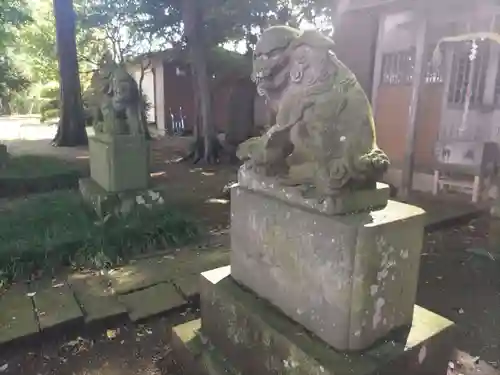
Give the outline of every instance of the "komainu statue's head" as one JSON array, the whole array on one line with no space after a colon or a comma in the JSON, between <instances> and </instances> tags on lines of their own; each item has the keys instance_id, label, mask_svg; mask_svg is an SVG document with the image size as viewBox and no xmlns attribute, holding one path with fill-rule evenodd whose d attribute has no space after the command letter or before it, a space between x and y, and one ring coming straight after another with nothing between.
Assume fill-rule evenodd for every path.
<instances>
[{"instance_id":1,"label":"komainu statue's head","mask_svg":"<svg viewBox=\"0 0 500 375\"><path fill-rule=\"evenodd\" d=\"M120 112L131 106L138 104L140 97L138 85L134 79L122 65L114 64L106 70L105 74L103 92L111 98L113 107L115 111Z\"/></svg>"},{"instance_id":2,"label":"komainu statue's head","mask_svg":"<svg viewBox=\"0 0 500 375\"><path fill-rule=\"evenodd\" d=\"M297 71L297 66L300 65L300 69L304 69L315 59L315 55L321 54L326 57L333 48L333 41L315 30L309 30L303 31L286 26L273 26L264 31L257 44L254 53L252 80L257 84L257 90L260 95L266 96L272 106L279 101L283 92L289 85L291 80L296 82L302 78L302 72Z\"/></svg>"}]
</instances>

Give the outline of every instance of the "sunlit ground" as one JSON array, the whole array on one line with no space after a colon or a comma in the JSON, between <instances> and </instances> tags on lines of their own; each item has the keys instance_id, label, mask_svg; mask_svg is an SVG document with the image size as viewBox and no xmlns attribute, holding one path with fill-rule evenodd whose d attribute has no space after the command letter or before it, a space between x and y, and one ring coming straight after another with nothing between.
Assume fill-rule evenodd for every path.
<instances>
[{"instance_id":1,"label":"sunlit ground","mask_svg":"<svg viewBox=\"0 0 500 375\"><path fill-rule=\"evenodd\" d=\"M54 123L41 124L38 117L16 116L10 117L0 117L0 141L34 140L42 140L46 139L49 140L55 137L57 129L57 125ZM93 135L93 129L88 127L87 131L89 135Z\"/></svg>"}]
</instances>

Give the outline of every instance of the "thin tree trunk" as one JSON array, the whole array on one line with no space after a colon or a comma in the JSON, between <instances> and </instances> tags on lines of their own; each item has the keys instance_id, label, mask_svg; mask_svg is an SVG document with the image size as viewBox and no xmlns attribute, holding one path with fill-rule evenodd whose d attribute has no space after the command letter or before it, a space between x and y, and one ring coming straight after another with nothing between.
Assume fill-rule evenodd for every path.
<instances>
[{"instance_id":1,"label":"thin tree trunk","mask_svg":"<svg viewBox=\"0 0 500 375\"><path fill-rule=\"evenodd\" d=\"M141 61L141 72L138 86L140 95L141 110L141 114L144 132L146 140L150 140L152 139L148 126L148 114L146 110L145 94L144 93L142 88L145 75L145 71L151 66L151 61L149 60L148 64L145 68Z\"/></svg>"},{"instance_id":2,"label":"thin tree trunk","mask_svg":"<svg viewBox=\"0 0 500 375\"><path fill-rule=\"evenodd\" d=\"M88 141L86 132L83 109L77 56L76 41L76 15L73 8L73 0L53 0L55 20L56 20L56 37L60 78L60 98L61 102L60 113L60 118L57 133L53 141L53 146L63 146L72 147L82 145L86 145Z\"/></svg>"},{"instance_id":3,"label":"thin tree trunk","mask_svg":"<svg viewBox=\"0 0 500 375\"><path fill-rule=\"evenodd\" d=\"M183 15L186 37L191 59L191 67L195 81L195 93L198 97L199 111L201 117L203 138L203 153L205 162L210 163L216 162L218 158L218 143L215 134L214 124L212 114L210 88L207 65L206 52L203 38L202 7L201 0L184 0ZM201 144L197 138L196 142L200 148Z\"/></svg>"}]
</instances>

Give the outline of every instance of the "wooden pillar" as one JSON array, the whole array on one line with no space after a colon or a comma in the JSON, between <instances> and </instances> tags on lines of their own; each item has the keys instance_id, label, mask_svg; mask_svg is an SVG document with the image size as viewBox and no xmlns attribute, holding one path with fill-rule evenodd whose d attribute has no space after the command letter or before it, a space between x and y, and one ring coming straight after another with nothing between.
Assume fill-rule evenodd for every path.
<instances>
[{"instance_id":1,"label":"wooden pillar","mask_svg":"<svg viewBox=\"0 0 500 375\"><path fill-rule=\"evenodd\" d=\"M383 44L385 33L385 26L387 15L380 15L378 23L378 33L376 43L376 49L374 66L371 99L371 103L373 111L374 116L376 116L377 107L376 103L379 86L380 86L382 70L383 54Z\"/></svg>"},{"instance_id":2,"label":"wooden pillar","mask_svg":"<svg viewBox=\"0 0 500 375\"><path fill-rule=\"evenodd\" d=\"M411 191L413 183L413 179L415 152L416 126L416 122L419 94L422 83L425 77L427 63L425 54L426 48L426 41L427 21L423 15L418 15L416 21L416 45L415 62L412 83L412 93L409 107L408 124L407 129L405 154L403 168L403 175L401 191L403 197L408 197Z\"/></svg>"},{"instance_id":3,"label":"wooden pillar","mask_svg":"<svg viewBox=\"0 0 500 375\"><path fill-rule=\"evenodd\" d=\"M438 140L440 141L445 140L450 138L450 128L446 121L446 115L448 108L448 97L450 94L452 75L453 61L455 52L451 46L445 44L442 48L443 48L444 58L442 67L441 71L444 72L443 83L444 87L441 106L441 118L439 126Z\"/></svg>"},{"instance_id":4,"label":"wooden pillar","mask_svg":"<svg viewBox=\"0 0 500 375\"><path fill-rule=\"evenodd\" d=\"M500 53L500 46L495 42L490 42L490 51L488 63L486 70L485 88L484 89L483 104L491 107L495 105L495 92L496 80L498 69Z\"/></svg>"}]
</instances>

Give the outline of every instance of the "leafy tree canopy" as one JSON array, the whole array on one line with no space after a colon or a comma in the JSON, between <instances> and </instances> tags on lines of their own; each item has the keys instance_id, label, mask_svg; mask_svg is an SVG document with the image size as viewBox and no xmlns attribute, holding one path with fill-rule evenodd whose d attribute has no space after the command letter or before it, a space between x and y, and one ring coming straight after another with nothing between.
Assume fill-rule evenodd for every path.
<instances>
[{"instance_id":1,"label":"leafy tree canopy","mask_svg":"<svg viewBox=\"0 0 500 375\"><path fill-rule=\"evenodd\" d=\"M27 5L30 10L34 21L19 30L19 42L16 47L16 54L19 58L15 62L22 67L22 70L28 73L33 81L45 84L59 79L57 57L55 23L52 0L27 0ZM103 50L103 46L98 34L95 30L90 31L81 27L77 27L77 32L76 39L79 58L80 72L84 73L95 69L98 60ZM84 11L83 0L74 0L75 11L77 12L78 20L82 19L81 13ZM82 78L87 78L84 74Z\"/></svg>"},{"instance_id":2,"label":"leafy tree canopy","mask_svg":"<svg viewBox=\"0 0 500 375\"><path fill-rule=\"evenodd\" d=\"M184 45L183 32L182 0L86 0L85 26L104 29L108 40L112 41L113 52L119 56L121 49L123 57L131 56L150 51L164 49L172 45ZM203 0L201 2L204 28L203 35L207 49L226 43L244 40L250 49L263 29L274 24L287 24L298 27L304 21L313 22L322 18L327 24L331 17L333 0ZM115 48L117 44L122 48Z\"/></svg>"},{"instance_id":3,"label":"leafy tree canopy","mask_svg":"<svg viewBox=\"0 0 500 375\"><path fill-rule=\"evenodd\" d=\"M23 0L0 0L0 99L3 100L9 97L12 93L24 89L28 84L27 79L13 63L11 55L12 55L10 46L14 43L19 27L23 26L31 20L26 4Z\"/></svg>"}]
</instances>

